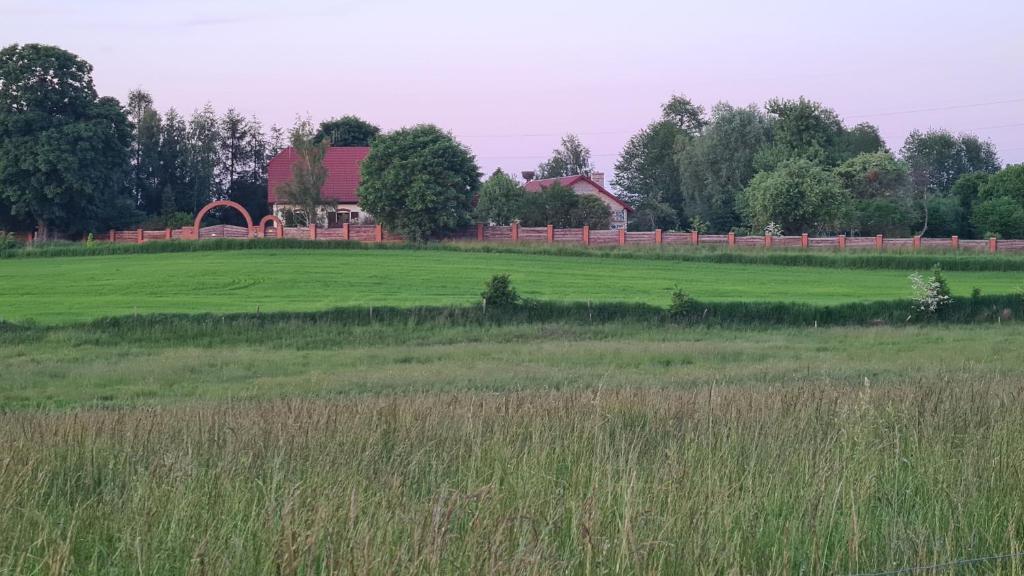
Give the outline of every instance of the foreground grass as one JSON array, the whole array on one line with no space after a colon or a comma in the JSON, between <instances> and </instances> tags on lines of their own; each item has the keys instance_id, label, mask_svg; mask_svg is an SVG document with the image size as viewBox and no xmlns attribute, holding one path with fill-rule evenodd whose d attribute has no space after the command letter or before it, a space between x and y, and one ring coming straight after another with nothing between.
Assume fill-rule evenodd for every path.
<instances>
[{"instance_id":1,"label":"foreground grass","mask_svg":"<svg viewBox=\"0 0 1024 576\"><path fill-rule=\"evenodd\" d=\"M650 388L356 397L340 400L184 405L147 409L7 414L0 421L5 448L0 485L0 573L286 574L341 573L673 574L838 574L920 565L1020 550L1024 527L1024 385L1018 378L943 380L912 388L823 386L814 376L781 387L668 389ZM976 565L973 573L1021 574L1020 560Z\"/></svg>"},{"instance_id":2,"label":"foreground grass","mask_svg":"<svg viewBox=\"0 0 1024 576\"><path fill-rule=\"evenodd\" d=\"M638 258L597 258L576 256L393 249L389 250L252 250L106 256L0 259L0 319L11 321L33 320L46 323L63 323L107 316L164 312L232 312L320 310L340 306L411 306L477 303L483 282L495 273L510 273L524 297L558 301L631 302L665 306L675 286L704 301L798 302L821 305L905 298L911 295L906 271L709 263ZM1006 294L1019 290L1024 280L1022 272L948 272L947 276L955 295L963 298L975 287L987 294Z\"/></svg>"}]
</instances>

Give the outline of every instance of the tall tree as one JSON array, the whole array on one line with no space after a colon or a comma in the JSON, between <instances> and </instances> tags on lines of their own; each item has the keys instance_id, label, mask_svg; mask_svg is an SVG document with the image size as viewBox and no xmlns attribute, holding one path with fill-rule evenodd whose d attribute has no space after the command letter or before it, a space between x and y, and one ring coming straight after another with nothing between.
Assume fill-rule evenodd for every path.
<instances>
[{"instance_id":1,"label":"tall tree","mask_svg":"<svg viewBox=\"0 0 1024 576\"><path fill-rule=\"evenodd\" d=\"M245 117L240 114L233 108L229 108L219 120L218 126L219 134L218 149L219 147L218 180L225 195L230 197L235 188L237 180L251 162L251 156L247 147L249 125Z\"/></svg>"},{"instance_id":2,"label":"tall tree","mask_svg":"<svg viewBox=\"0 0 1024 576\"><path fill-rule=\"evenodd\" d=\"M807 158L826 166L833 166L840 160L839 147L844 130L843 124L835 112L820 103L801 97L797 100L781 99L770 99L765 106L772 129L772 145L764 149L757 159L758 169L763 170L771 170L781 162L793 158Z\"/></svg>"},{"instance_id":3,"label":"tall tree","mask_svg":"<svg viewBox=\"0 0 1024 576\"><path fill-rule=\"evenodd\" d=\"M203 108L194 112L188 123L187 138L190 210L197 214L201 207L213 199L221 197L221 190L217 177L217 171L220 159L219 143L220 137L217 115L211 104L206 104Z\"/></svg>"},{"instance_id":4,"label":"tall tree","mask_svg":"<svg viewBox=\"0 0 1024 576\"><path fill-rule=\"evenodd\" d=\"M192 211L191 195L188 190L188 131L184 120L174 108L169 108L164 117L160 147L160 175L159 180L161 196L161 213L167 215L182 211Z\"/></svg>"},{"instance_id":5,"label":"tall tree","mask_svg":"<svg viewBox=\"0 0 1024 576\"><path fill-rule=\"evenodd\" d=\"M684 95L674 95L662 107L662 119L671 122L682 131L692 136L698 136L708 124L708 120L705 114L705 110L702 106L694 104L691 100Z\"/></svg>"},{"instance_id":6,"label":"tall tree","mask_svg":"<svg viewBox=\"0 0 1024 576\"><path fill-rule=\"evenodd\" d=\"M372 142L370 152L362 164L362 181L359 188L360 206L390 230L397 231L414 242L443 236L469 223L472 207L471 200L480 187L480 174L474 158L468 149L453 139L451 135L432 125L419 125L379 136Z\"/></svg>"},{"instance_id":7,"label":"tall tree","mask_svg":"<svg viewBox=\"0 0 1024 576\"><path fill-rule=\"evenodd\" d=\"M48 238L53 230L75 233L131 217L130 193L127 187L131 126L117 99L98 97L93 84L91 65L73 54L56 47L37 44L15 45L0 50L0 195L15 218L24 217L34 221L42 238Z\"/></svg>"},{"instance_id":8,"label":"tall tree","mask_svg":"<svg viewBox=\"0 0 1024 576\"><path fill-rule=\"evenodd\" d=\"M784 161L773 171L759 173L753 178L741 197L741 207L750 224L756 229L772 224L780 225L786 233L834 232L847 224L851 206L849 196L843 189L840 181L832 172L808 159L798 158Z\"/></svg>"},{"instance_id":9,"label":"tall tree","mask_svg":"<svg viewBox=\"0 0 1024 576\"><path fill-rule=\"evenodd\" d=\"M675 155L682 189L686 199L685 209L688 215L695 216L708 223L712 232L727 232L741 223L735 200L755 174L754 160L759 152L770 140L770 129L764 113L754 106L739 108L721 102L713 108L710 121L703 133L691 142L681 141Z\"/></svg>"},{"instance_id":10,"label":"tall tree","mask_svg":"<svg viewBox=\"0 0 1024 576\"><path fill-rule=\"evenodd\" d=\"M298 226L319 225L321 208L325 203L321 194L323 186L327 179L328 173L323 161L330 144L325 140L317 142L310 121L300 120L291 131L290 143L297 153L298 159L292 166L292 179L282 184L277 188L277 192L286 203L297 208L292 210L291 215Z\"/></svg>"},{"instance_id":11,"label":"tall tree","mask_svg":"<svg viewBox=\"0 0 1024 576\"><path fill-rule=\"evenodd\" d=\"M157 181L159 169L160 117L153 107L154 101L149 93L141 89L136 89L129 92L126 108L128 118L132 125L133 135L130 150L132 171L131 178L132 189L137 205L147 213L159 212L160 204L160 193Z\"/></svg>"},{"instance_id":12,"label":"tall tree","mask_svg":"<svg viewBox=\"0 0 1024 576\"><path fill-rule=\"evenodd\" d=\"M879 152L888 152L888 149L877 127L869 123L861 123L843 132L840 136L838 144L837 161L842 162L861 154L869 154Z\"/></svg>"},{"instance_id":13,"label":"tall tree","mask_svg":"<svg viewBox=\"0 0 1024 576\"><path fill-rule=\"evenodd\" d=\"M325 139L329 140L331 146L342 147L368 147L380 132L380 128L353 115L349 115L322 122L315 137L316 141L319 142Z\"/></svg>"},{"instance_id":14,"label":"tall tree","mask_svg":"<svg viewBox=\"0 0 1024 576\"><path fill-rule=\"evenodd\" d=\"M547 161L540 164L537 169L537 178L553 178L580 175L589 176L593 170L590 151L575 134L569 134L562 138L560 146L552 152L552 157Z\"/></svg>"}]
</instances>

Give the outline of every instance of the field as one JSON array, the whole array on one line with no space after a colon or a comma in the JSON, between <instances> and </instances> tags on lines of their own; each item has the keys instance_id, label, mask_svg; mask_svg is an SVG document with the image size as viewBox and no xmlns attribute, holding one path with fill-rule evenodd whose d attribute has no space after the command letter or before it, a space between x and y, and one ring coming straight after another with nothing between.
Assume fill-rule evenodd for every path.
<instances>
[{"instance_id":1,"label":"field","mask_svg":"<svg viewBox=\"0 0 1024 576\"><path fill-rule=\"evenodd\" d=\"M478 302L483 282L495 273L509 273L524 297L557 301L630 302L666 305L675 286L703 301L760 301L823 304L908 298L911 294L907 270L857 269L711 263L647 259L596 258L534 254L399 250L253 250L230 252L208 252L0 260L0 320L57 323L108 316L165 312L256 312L316 310L345 306L404 306L470 304ZM964 297L977 287L987 294L1009 294L1024 285L1024 272L951 271L947 274L953 293Z\"/></svg>"},{"instance_id":2,"label":"field","mask_svg":"<svg viewBox=\"0 0 1024 576\"><path fill-rule=\"evenodd\" d=\"M1020 369L1024 338L1020 302L1010 314L920 323L816 328L807 322L725 327L667 321L642 303L664 307L675 283L704 299L762 314L752 298L819 305L908 297L907 270L696 262L658 259L412 250L254 251L0 259L5 318L24 321L0 327L0 574L390 574L394 573L607 574L855 574L1005 555L956 567L954 574L1024 574L1024 381ZM510 272L523 293L531 298L605 304L543 308L537 313L488 316L467 309L493 272ZM976 285L986 293L1010 294L1022 285L1020 271L949 271L958 302ZM144 312L231 312L243 315L148 315ZM270 310L316 310L338 306L332 313L268 314ZM351 304L393 305L372 316ZM244 306L231 309L233 292L245 294ZM128 318L81 322L123 312ZM801 304L772 313L800 313ZM908 303L890 304L902 315Z\"/></svg>"}]
</instances>

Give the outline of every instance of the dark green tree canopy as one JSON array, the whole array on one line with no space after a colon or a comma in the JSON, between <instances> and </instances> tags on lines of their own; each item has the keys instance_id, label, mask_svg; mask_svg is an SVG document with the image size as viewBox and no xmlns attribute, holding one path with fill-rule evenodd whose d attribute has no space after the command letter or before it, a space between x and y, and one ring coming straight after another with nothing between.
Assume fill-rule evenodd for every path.
<instances>
[{"instance_id":1,"label":"dark green tree canopy","mask_svg":"<svg viewBox=\"0 0 1024 576\"><path fill-rule=\"evenodd\" d=\"M562 228L572 228L581 227L585 225L595 229L608 229L611 221L611 211L603 201L596 197L588 195L578 195L571 188L555 183L537 192L527 193L522 208L520 222L523 226L536 227L551 225Z\"/></svg>"},{"instance_id":2,"label":"dark green tree canopy","mask_svg":"<svg viewBox=\"0 0 1024 576\"><path fill-rule=\"evenodd\" d=\"M370 146L372 142L380 133L380 128L353 115L349 115L325 121L321 123L315 137L316 141L319 142L325 139L329 140L331 146L342 147L363 147Z\"/></svg>"},{"instance_id":3,"label":"dark green tree canopy","mask_svg":"<svg viewBox=\"0 0 1024 576\"><path fill-rule=\"evenodd\" d=\"M467 148L454 140L451 135L432 125L419 125L379 136L372 142L370 152L362 165L362 181L359 189L360 205L383 225L413 241L422 241L443 236L469 224L473 197L480 188L480 173L473 157Z\"/></svg>"},{"instance_id":4,"label":"dark green tree canopy","mask_svg":"<svg viewBox=\"0 0 1024 576\"><path fill-rule=\"evenodd\" d=\"M13 216L27 218L37 223L41 237L47 238L50 230L76 233L105 226L131 216L132 202L128 188L128 149L131 138L131 126L119 103L114 98L98 98L93 85L90 65L73 54L56 47L31 44L9 46L0 51L0 198Z\"/></svg>"},{"instance_id":5,"label":"dark green tree canopy","mask_svg":"<svg viewBox=\"0 0 1024 576\"><path fill-rule=\"evenodd\" d=\"M834 232L847 224L851 207L850 196L843 190L841 181L831 171L807 159L800 158L783 161L774 171L758 173L752 180L743 194L741 206L749 222L757 229L762 229L770 223L780 225L786 233Z\"/></svg>"},{"instance_id":6,"label":"dark green tree canopy","mask_svg":"<svg viewBox=\"0 0 1024 576\"><path fill-rule=\"evenodd\" d=\"M819 103L801 97L797 100L779 99L769 100L765 107L771 121L773 146L778 150L766 157L777 160L765 168L769 168L778 162L790 158L803 157L818 161L824 165L834 165L839 156L837 149L844 132L843 124L835 112Z\"/></svg>"},{"instance_id":7,"label":"dark green tree canopy","mask_svg":"<svg viewBox=\"0 0 1024 576\"><path fill-rule=\"evenodd\" d=\"M560 147L554 150L550 159L537 167L536 177L540 179L580 175L589 176L593 170L593 166L591 162L591 152L580 140L575 134L569 134L562 138Z\"/></svg>"},{"instance_id":8,"label":"dark green tree canopy","mask_svg":"<svg viewBox=\"0 0 1024 576\"><path fill-rule=\"evenodd\" d=\"M894 198L908 195L909 175L907 167L887 152L861 153L835 168L835 172L842 182L845 190L853 197L860 199Z\"/></svg>"},{"instance_id":9,"label":"dark green tree canopy","mask_svg":"<svg viewBox=\"0 0 1024 576\"><path fill-rule=\"evenodd\" d=\"M520 217L525 193L520 183L499 168L482 184L474 214L474 218L477 222L488 223L504 226L512 223Z\"/></svg>"}]
</instances>

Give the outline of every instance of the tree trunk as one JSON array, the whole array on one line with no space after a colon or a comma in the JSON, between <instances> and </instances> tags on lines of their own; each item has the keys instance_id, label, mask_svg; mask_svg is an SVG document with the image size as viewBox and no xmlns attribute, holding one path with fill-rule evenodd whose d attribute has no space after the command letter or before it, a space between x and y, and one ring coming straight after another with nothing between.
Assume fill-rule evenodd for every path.
<instances>
[{"instance_id":1,"label":"tree trunk","mask_svg":"<svg viewBox=\"0 0 1024 576\"><path fill-rule=\"evenodd\" d=\"M926 190L923 195L924 220L922 229L919 233L919 236L923 237L928 229L929 215L928 198L928 194Z\"/></svg>"},{"instance_id":2,"label":"tree trunk","mask_svg":"<svg viewBox=\"0 0 1024 576\"><path fill-rule=\"evenodd\" d=\"M49 230L47 224L42 220L37 220L37 232L35 236L36 240L44 242L48 240Z\"/></svg>"}]
</instances>

